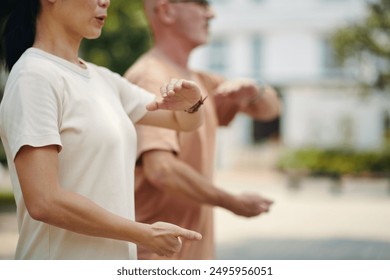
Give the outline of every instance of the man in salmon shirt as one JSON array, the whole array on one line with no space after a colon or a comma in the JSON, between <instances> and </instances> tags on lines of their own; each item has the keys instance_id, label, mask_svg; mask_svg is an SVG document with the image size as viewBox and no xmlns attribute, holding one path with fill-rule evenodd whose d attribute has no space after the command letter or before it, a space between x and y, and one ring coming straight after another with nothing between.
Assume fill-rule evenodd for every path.
<instances>
[{"instance_id":1,"label":"man in salmon shirt","mask_svg":"<svg viewBox=\"0 0 390 280\"><path fill-rule=\"evenodd\" d=\"M124 75L127 79L151 92L157 92L162 81L175 77L196 81L201 86L203 99L199 101L199 106L204 106L205 122L197 131L184 133L146 126L137 126L138 140L138 165L136 169L136 178L135 209L137 222L150 223L157 221L165 221L200 232L204 237L201 241L193 243L183 240L182 250L168 259L215 259L215 252L213 206L222 207L240 216L253 217L269 211L272 201L254 193L231 194L216 186L213 181L215 146L215 139L218 126L226 126L233 120L237 113L244 113L257 120L272 120L280 115L280 103L276 92L270 87L259 86L254 81L247 79L239 79L228 81L214 74L192 71L188 65L189 56L194 48L207 43L209 22L215 15L207 0L144 0L145 12L153 34L154 46L135 63ZM138 247L138 259L163 259L157 255L143 247Z\"/></svg>"}]
</instances>

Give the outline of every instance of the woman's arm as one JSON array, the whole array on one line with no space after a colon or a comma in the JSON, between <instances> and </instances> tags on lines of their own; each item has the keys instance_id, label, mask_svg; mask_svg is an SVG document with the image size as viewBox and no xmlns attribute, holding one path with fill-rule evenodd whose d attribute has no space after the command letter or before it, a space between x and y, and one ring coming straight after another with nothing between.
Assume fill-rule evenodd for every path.
<instances>
[{"instance_id":1,"label":"woman's arm","mask_svg":"<svg viewBox=\"0 0 390 280\"><path fill-rule=\"evenodd\" d=\"M182 237L191 240L201 240L201 234L184 229L174 225L160 222L150 225L135 222L116 215L104 209L82 195L64 190L59 184L58 177L58 155L57 146L52 145L38 148L23 146L15 157L15 164L22 191L25 204L29 213L32 218L64 229L82 234L127 241L143 245L160 255L170 256L180 250L181 243L178 237Z\"/></svg>"},{"instance_id":2,"label":"woman's arm","mask_svg":"<svg viewBox=\"0 0 390 280\"><path fill-rule=\"evenodd\" d=\"M199 127L203 122L203 113L201 107L203 102L199 86L194 81L172 79L169 83L160 88L163 99L159 101L155 101L147 106L148 112L142 119L137 122L137 124L157 126L177 130L190 131ZM194 110L194 106L199 108L199 110Z\"/></svg>"}]
</instances>

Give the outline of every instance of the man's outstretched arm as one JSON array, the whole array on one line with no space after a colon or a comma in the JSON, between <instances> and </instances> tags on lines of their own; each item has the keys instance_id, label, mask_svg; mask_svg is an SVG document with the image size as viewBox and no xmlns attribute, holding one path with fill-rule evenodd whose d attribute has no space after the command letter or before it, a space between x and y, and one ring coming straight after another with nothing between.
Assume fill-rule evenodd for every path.
<instances>
[{"instance_id":1,"label":"man's outstretched arm","mask_svg":"<svg viewBox=\"0 0 390 280\"><path fill-rule=\"evenodd\" d=\"M272 201L254 193L246 193L238 195L231 194L213 185L209 180L205 178L190 166L179 159L172 153L168 151L156 150L145 152L142 156L143 167L145 178L156 187L166 192L170 192L173 195L189 198L199 203L222 207L238 215L249 217L256 216L269 211Z\"/></svg>"}]
</instances>

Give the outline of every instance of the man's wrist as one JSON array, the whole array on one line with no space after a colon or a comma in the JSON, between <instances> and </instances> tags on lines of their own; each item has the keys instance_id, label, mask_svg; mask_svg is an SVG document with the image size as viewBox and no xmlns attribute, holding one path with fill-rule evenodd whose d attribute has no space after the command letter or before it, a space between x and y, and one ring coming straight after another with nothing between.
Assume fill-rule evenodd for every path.
<instances>
[{"instance_id":1,"label":"man's wrist","mask_svg":"<svg viewBox=\"0 0 390 280\"><path fill-rule=\"evenodd\" d=\"M250 105L252 105L256 103L260 100L261 100L264 95L266 90L266 86L264 85L257 85L256 88L257 88L257 92L255 96L250 99L248 103Z\"/></svg>"}]
</instances>

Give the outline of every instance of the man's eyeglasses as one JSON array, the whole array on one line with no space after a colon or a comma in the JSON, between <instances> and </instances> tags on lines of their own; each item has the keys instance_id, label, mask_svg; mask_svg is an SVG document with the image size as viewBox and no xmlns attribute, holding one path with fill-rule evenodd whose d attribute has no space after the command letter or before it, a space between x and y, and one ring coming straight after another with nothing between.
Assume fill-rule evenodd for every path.
<instances>
[{"instance_id":1,"label":"man's eyeglasses","mask_svg":"<svg viewBox=\"0 0 390 280\"><path fill-rule=\"evenodd\" d=\"M171 3L189 3L191 2L196 3L200 5L205 7L209 7L210 6L210 2L207 0L170 0Z\"/></svg>"}]
</instances>

